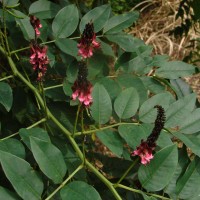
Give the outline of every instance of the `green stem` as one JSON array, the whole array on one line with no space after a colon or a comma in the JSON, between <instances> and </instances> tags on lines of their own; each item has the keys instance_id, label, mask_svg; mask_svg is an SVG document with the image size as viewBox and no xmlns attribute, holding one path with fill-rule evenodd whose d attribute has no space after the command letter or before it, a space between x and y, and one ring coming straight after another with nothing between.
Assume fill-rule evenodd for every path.
<instances>
[{"instance_id":1,"label":"green stem","mask_svg":"<svg viewBox=\"0 0 200 200\"><path fill-rule=\"evenodd\" d=\"M78 119L81 106L81 104L79 104L78 107L77 111L76 116L74 127L74 128L73 137L74 135L74 134L76 131Z\"/></svg>"},{"instance_id":2,"label":"green stem","mask_svg":"<svg viewBox=\"0 0 200 200\"><path fill-rule=\"evenodd\" d=\"M13 62L11 57L7 56L7 55L3 48L0 45L0 52L2 52L7 58L11 68L12 68L14 75L15 75L25 84L30 88L37 98L43 109L44 109L44 104L43 100L40 95L38 91L32 84L27 81L24 77L17 69L14 62ZM69 141L73 147L80 159L84 162L84 158L83 154L80 149L78 145L74 139L71 135L71 133L59 122L49 110L47 107L47 112L48 116L67 137ZM95 174L109 189L117 200L122 200L118 193L111 182L104 177L91 163L86 160L85 161L85 166Z\"/></svg>"},{"instance_id":3,"label":"green stem","mask_svg":"<svg viewBox=\"0 0 200 200\"><path fill-rule=\"evenodd\" d=\"M7 34L6 25L5 12L6 8L5 10L5 6L3 3L3 20L4 34L5 38L3 39L5 39L5 43L7 50L8 55L10 55L10 48L8 43Z\"/></svg>"},{"instance_id":4,"label":"green stem","mask_svg":"<svg viewBox=\"0 0 200 200\"><path fill-rule=\"evenodd\" d=\"M160 195L154 194L143 192L139 190L132 188L126 186L121 184L118 184L118 187L121 188L131 191L136 193L143 194L145 193L147 195L159 198L163 200L173 200L170 198L164 197Z\"/></svg>"},{"instance_id":5,"label":"green stem","mask_svg":"<svg viewBox=\"0 0 200 200\"><path fill-rule=\"evenodd\" d=\"M12 51L11 50L11 55L25 50L30 49L30 46L26 47L16 50Z\"/></svg>"},{"instance_id":6,"label":"green stem","mask_svg":"<svg viewBox=\"0 0 200 200\"><path fill-rule=\"evenodd\" d=\"M84 121L83 114L84 110L82 108L81 113L81 132L84 132Z\"/></svg>"},{"instance_id":7,"label":"green stem","mask_svg":"<svg viewBox=\"0 0 200 200\"><path fill-rule=\"evenodd\" d=\"M4 50L5 49L4 38L3 32L2 32L0 28L0 33L1 43L1 47L2 45Z\"/></svg>"},{"instance_id":8,"label":"green stem","mask_svg":"<svg viewBox=\"0 0 200 200\"><path fill-rule=\"evenodd\" d=\"M39 81L39 86L41 90L41 94L43 99L44 105L45 116L48 117L47 112L47 107L45 95L43 84L42 80L40 83Z\"/></svg>"},{"instance_id":9,"label":"green stem","mask_svg":"<svg viewBox=\"0 0 200 200\"><path fill-rule=\"evenodd\" d=\"M42 119L28 127L25 129L30 129L46 121L46 118L44 118ZM15 136L19 134L19 132L17 132L4 138L0 139L2 141L10 138Z\"/></svg>"},{"instance_id":10,"label":"green stem","mask_svg":"<svg viewBox=\"0 0 200 200\"><path fill-rule=\"evenodd\" d=\"M83 168L83 165L80 165L73 173L69 175L67 179L63 182L61 184L58 188L55 188L57 189L53 191L45 200L50 200L60 189L64 187L69 180L80 170Z\"/></svg>"},{"instance_id":11,"label":"green stem","mask_svg":"<svg viewBox=\"0 0 200 200\"><path fill-rule=\"evenodd\" d=\"M26 47L16 50L10 52L11 55L15 53L20 52L31 48L29 47ZM44 45L56 42L56 40L52 40L50 41L49 41L41 43L43 45ZM80 39L80 36L76 36L78 37L73 37L67 39L75 40L76 39ZM102 35L100 35L95 37L100 38L104 36Z\"/></svg>"},{"instance_id":12,"label":"green stem","mask_svg":"<svg viewBox=\"0 0 200 200\"><path fill-rule=\"evenodd\" d=\"M80 150L80 149L77 144L73 137L71 137L69 131L67 131L63 126L50 112L48 115L53 122L58 126L68 138L71 144L79 157L82 161L83 162L85 162L85 166L95 174L109 189L113 194L116 199L118 200L122 200L122 199L119 195L114 187L111 182L104 177L91 163L86 160L84 160L84 158L83 154Z\"/></svg>"},{"instance_id":13,"label":"green stem","mask_svg":"<svg viewBox=\"0 0 200 200\"><path fill-rule=\"evenodd\" d=\"M26 47L12 51L10 53L11 55L25 50L30 49L30 46ZM57 40L53 40L49 41L41 43L42 45L51 44L49 43L53 43Z\"/></svg>"},{"instance_id":14,"label":"green stem","mask_svg":"<svg viewBox=\"0 0 200 200\"><path fill-rule=\"evenodd\" d=\"M11 75L0 79L0 82L14 77L15 76Z\"/></svg>"},{"instance_id":15,"label":"green stem","mask_svg":"<svg viewBox=\"0 0 200 200\"><path fill-rule=\"evenodd\" d=\"M138 158L136 159L135 160L129 167L122 176L119 180L115 185L116 188L121 182L128 174L132 169L138 161L139 159Z\"/></svg>"},{"instance_id":16,"label":"green stem","mask_svg":"<svg viewBox=\"0 0 200 200\"><path fill-rule=\"evenodd\" d=\"M61 87L64 85L62 84L58 84L60 85L56 85L47 87L44 88L44 91L56 88Z\"/></svg>"},{"instance_id":17,"label":"green stem","mask_svg":"<svg viewBox=\"0 0 200 200\"><path fill-rule=\"evenodd\" d=\"M138 123L130 123L123 122L119 123L103 127L100 127L100 128L87 131L79 132L74 133L74 136L78 136L84 134L89 134L99 131L105 130L111 128L117 127L117 126L129 124L130 126L130 124L133 125L141 125Z\"/></svg>"}]
</instances>

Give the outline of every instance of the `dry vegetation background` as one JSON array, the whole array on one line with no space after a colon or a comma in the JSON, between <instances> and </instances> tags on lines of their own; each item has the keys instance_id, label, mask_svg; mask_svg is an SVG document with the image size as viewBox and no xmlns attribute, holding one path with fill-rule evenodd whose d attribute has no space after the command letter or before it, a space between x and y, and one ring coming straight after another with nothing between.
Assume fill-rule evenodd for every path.
<instances>
[{"instance_id":1,"label":"dry vegetation background","mask_svg":"<svg viewBox=\"0 0 200 200\"><path fill-rule=\"evenodd\" d=\"M130 32L132 34L137 37L141 38L147 44L153 46L155 54L164 54L169 55L171 60L182 60L186 56L193 50L190 46L191 42L190 41L197 38L200 38L200 33L199 33L193 29L190 30L187 36L177 37L175 39L174 35L170 35L170 32L176 27L181 24L181 19L176 20L176 15L181 0L147 0L140 3L135 7L131 9L133 10L137 9L140 10L141 16L137 24ZM194 91L198 94L198 98L200 101L200 74L196 74L193 76L185 79L191 86ZM200 31L199 25L196 25L196 29Z\"/></svg>"}]
</instances>

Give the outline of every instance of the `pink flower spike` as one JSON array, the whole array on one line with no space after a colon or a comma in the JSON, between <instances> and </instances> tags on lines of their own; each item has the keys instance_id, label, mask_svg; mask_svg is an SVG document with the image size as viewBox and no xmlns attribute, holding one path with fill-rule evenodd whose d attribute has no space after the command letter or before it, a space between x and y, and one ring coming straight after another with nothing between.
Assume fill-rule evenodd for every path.
<instances>
[{"instance_id":1,"label":"pink flower spike","mask_svg":"<svg viewBox=\"0 0 200 200\"><path fill-rule=\"evenodd\" d=\"M73 100L76 100L78 97L78 101L79 100L81 104L86 105L84 106L89 107L92 103L92 98L91 94L92 90L92 86L90 82L86 80L86 82L81 84L78 84L78 81L75 81L74 85L72 87L73 92L72 97Z\"/></svg>"},{"instance_id":2,"label":"pink flower spike","mask_svg":"<svg viewBox=\"0 0 200 200\"><path fill-rule=\"evenodd\" d=\"M88 58L92 56L93 56L93 52L95 48L99 48L100 47L100 43L96 41L96 36L94 32L94 30L93 23L90 23L86 24L85 28L82 35L81 34L81 39L78 45L77 46L79 50L78 51L78 55L82 56L84 58Z\"/></svg>"},{"instance_id":3,"label":"pink flower spike","mask_svg":"<svg viewBox=\"0 0 200 200\"><path fill-rule=\"evenodd\" d=\"M47 54L47 47L45 46L40 46L37 44L32 44L31 47L31 51L30 62L32 65L33 70L37 72L37 79L38 81L42 81L43 78L47 70L47 66L46 66L49 62L49 60Z\"/></svg>"},{"instance_id":4,"label":"pink flower spike","mask_svg":"<svg viewBox=\"0 0 200 200\"><path fill-rule=\"evenodd\" d=\"M149 147L148 143L146 141L142 141L140 145L141 146L138 146L136 150L134 150L131 154L131 156L136 156L136 155L140 157L141 159L141 163L145 165L150 163L150 160L153 159L152 151L154 150L154 147Z\"/></svg>"},{"instance_id":5,"label":"pink flower spike","mask_svg":"<svg viewBox=\"0 0 200 200\"><path fill-rule=\"evenodd\" d=\"M30 22L33 27L35 31L35 34L38 38L40 35L39 27L40 28L42 28L42 24L41 24L39 19L36 17L32 15L30 17Z\"/></svg>"}]
</instances>

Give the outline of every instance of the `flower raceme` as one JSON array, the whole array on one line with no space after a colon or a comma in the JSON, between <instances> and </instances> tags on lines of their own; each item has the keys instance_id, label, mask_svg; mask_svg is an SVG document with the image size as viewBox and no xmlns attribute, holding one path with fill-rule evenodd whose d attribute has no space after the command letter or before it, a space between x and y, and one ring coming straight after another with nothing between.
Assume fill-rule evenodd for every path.
<instances>
[{"instance_id":1,"label":"flower raceme","mask_svg":"<svg viewBox=\"0 0 200 200\"><path fill-rule=\"evenodd\" d=\"M49 62L49 60L47 56L47 46L41 46L36 43L32 43L31 46L31 50L30 63L32 64L33 70L37 72L37 79L38 81L42 81L45 74L47 70L47 65Z\"/></svg>"},{"instance_id":2,"label":"flower raceme","mask_svg":"<svg viewBox=\"0 0 200 200\"><path fill-rule=\"evenodd\" d=\"M78 99L84 106L89 107L92 103L92 95L91 97L92 89L92 84L87 79L88 72L87 71L87 67L85 63L84 62L80 62L79 64L79 68L78 77L73 86L72 87L73 94L72 95L72 99L75 100L78 98Z\"/></svg>"},{"instance_id":3,"label":"flower raceme","mask_svg":"<svg viewBox=\"0 0 200 200\"><path fill-rule=\"evenodd\" d=\"M100 43L96 41L96 34L94 32L94 27L92 22L91 22L87 24L86 24L85 28L82 35L81 34L81 39L78 45L78 55L82 56L84 58L88 58L92 56L93 54L93 52L94 48L98 48L100 47Z\"/></svg>"},{"instance_id":4,"label":"flower raceme","mask_svg":"<svg viewBox=\"0 0 200 200\"><path fill-rule=\"evenodd\" d=\"M42 24L41 24L39 19L32 15L30 17L30 22L33 27L34 28L36 37L39 37L40 35L39 27L40 28L42 28Z\"/></svg>"},{"instance_id":5,"label":"flower raceme","mask_svg":"<svg viewBox=\"0 0 200 200\"><path fill-rule=\"evenodd\" d=\"M145 165L151 162L150 161L152 158L153 160L153 150L154 150L156 146L156 142L160 134L160 133L164 126L165 120L165 114L164 110L161 106L157 105L154 107L157 108L157 113L158 111L157 117L155 121L155 125L151 133L148 137L146 141L144 141L142 140L140 145L131 153L131 156L136 156L136 155L140 157L141 159L141 163Z\"/></svg>"},{"instance_id":6,"label":"flower raceme","mask_svg":"<svg viewBox=\"0 0 200 200\"><path fill-rule=\"evenodd\" d=\"M30 62L32 65L33 70L37 72L37 80L39 81L43 81L43 78L46 73L47 69L47 64L49 64L49 60L47 54L47 46L43 46L38 44L37 41L37 37L41 36L40 35L39 27L40 29L42 26L39 19L34 16L31 15L30 18L30 22L33 27L35 31L35 38L31 44L30 46L31 54L30 58Z\"/></svg>"}]
</instances>

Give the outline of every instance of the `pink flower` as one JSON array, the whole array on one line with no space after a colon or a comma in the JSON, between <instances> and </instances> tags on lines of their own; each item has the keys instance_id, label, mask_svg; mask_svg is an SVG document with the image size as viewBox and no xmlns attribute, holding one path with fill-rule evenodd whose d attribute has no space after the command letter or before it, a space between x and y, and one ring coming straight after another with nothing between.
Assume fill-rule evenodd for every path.
<instances>
[{"instance_id":1,"label":"pink flower","mask_svg":"<svg viewBox=\"0 0 200 200\"><path fill-rule=\"evenodd\" d=\"M47 70L47 66L46 66L49 62L49 60L47 54L47 46L40 46L37 44L31 44L31 51L30 62L32 65L34 71L37 71L38 75L37 80L40 81L42 80Z\"/></svg>"},{"instance_id":2,"label":"pink flower","mask_svg":"<svg viewBox=\"0 0 200 200\"><path fill-rule=\"evenodd\" d=\"M153 159L152 151L155 149L155 146L151 147L149 147L148 143L146 141L142 141L140 145L141 146L138 146L136 150L134 150L131 154L131 156L136 156L136 155L140 157L141 159L141 163L145 165L151 162L149 161L152 159Z\"/></svg>"},{"instance_id":3,"label":"pink flower","mask_svg":"<svg viewBox=\"0 0 200 200\"><path fill-rule=\"evenodd\" d=\"M34 16L31 15L30 18L30 22L33 27L35 31L35 34L38 38L40 35L39 27L40 28L42 28L42 24L41 24L39 19Z\"/></svg>"},{"instance_id":4,"label":"pink flower","mask_svg":"<svg viewBox=\"0 0 200 200\"><path fill-rule=\"evenodd\" d=\"M96 41L96 34L95 36L94 30L93 23L89 23L87 24L86 24L85 28L81 37L80 43L77 45L79 50L78 51L78 55L82 56L84 58L88 58L92 56L93 54L94 48L98 48L100 47L100 43Z\"/></svg>"},{"instance_id":5,"label":"pink flower","mask_svg":"<svg viewBox=\"0 0 200 200\"><path fill-rule=\"evenodd\" d=\"M136 155L140 157L141 159L141 163L145 165L151 162L149 161L154 158L153 157L152 153L156 146L156 142L160 134L160 133L164 126L165 120L165 112L162 106L157 105L153 107L156 108L157 108L157 117L155 121L155 125L151 133L148 137L146 141L143 141L142 139L140 146L138 146L136 150L134 150L131 154L131 156L136 156Z\"/></svg>"},{"instance_id":6,"label":"pink flower","mask_svg":"<svg viewBox=\"0 0 200 200\"><path fill-rule=\"evenodd\" d=\"M92 85L89 81L85 80L85 81L81 83L77 79L72 87L73 92L72 97L73 100L76 100L78 98L80 102L86 106L87 107L89 107L92 103L92 95L91 97L92 89Z\"/></svg>"}]
</instances>

